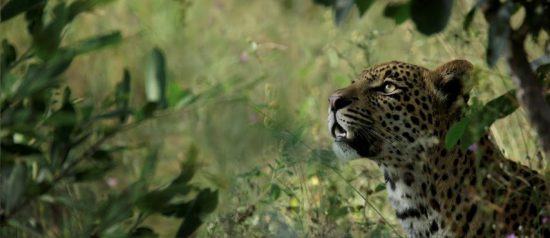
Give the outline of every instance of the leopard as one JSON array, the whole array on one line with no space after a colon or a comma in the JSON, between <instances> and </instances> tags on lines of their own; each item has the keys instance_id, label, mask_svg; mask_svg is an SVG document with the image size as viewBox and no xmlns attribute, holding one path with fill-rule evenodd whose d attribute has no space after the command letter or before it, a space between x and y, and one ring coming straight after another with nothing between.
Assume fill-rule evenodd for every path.
<instances>
[{"instance_id":1,"label":"leopard","mask_svg":"<svg viewBox=\"0 0 550 238\"><path fill-rule=\"evenodd\" d=\"M550 195L548 179L535 170L507 158L497 145L489 130L483 134L480 139L470 145L449 147L445 145L445 137L451 126L463 118L474 82L474 65L465 59L455 59L432 69L404 62L394 61L378 64L365 69L347 86L333 92L329 97L328 129L332 139L333 151L342 160L367 159L374 162L380 169L385 181L387 197L404 232L409 237L550 237Z\"/></svg>"}]
</instances>

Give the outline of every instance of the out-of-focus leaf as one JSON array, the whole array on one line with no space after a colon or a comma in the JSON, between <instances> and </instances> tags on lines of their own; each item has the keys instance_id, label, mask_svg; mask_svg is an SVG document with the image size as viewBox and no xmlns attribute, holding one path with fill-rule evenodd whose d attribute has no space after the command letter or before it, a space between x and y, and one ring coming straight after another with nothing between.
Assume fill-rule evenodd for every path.
<instances>
[{"instance_id":1,"label":"out-of-focus leaf","mask_svg":"<svg viewBox=\"0 0 550 238\"><path fill-rule=\"evenodd\" d=\"M269 196L271 201L275 201L276 200L280 197L281 193L281 188L276 184L272 184L270 190Z\"/></svg>"},{"instance_id":2,"label":"out-of-focus leaf","mask_svg":"<svg viewBox=\"0 0 550 238\"><path fill-rule=\"evenodd\" d=\"M45 64L38 65L30 68L25 76L24 80L16 90L14 96L18 98L23 98L35 94L39 91L56 86L59 83L56 77L67 69L71 63L75 56L74 52L70 51L60 50L53 58L48 60Z\"/></svg>"},{"instance_id":3,"label":"out-of-focus leaf","mask_svg":"<svg viewBox=\"0 0 550 238\"><path fill-rule=\"evenodd\" d=\"M204 216L214 211L217 205L218 201L218 191L213 191L209 189L203 189L197 196L194 202L191 203L191 208L189 208L188 212L185 216L185 218L179 228L176 237L190 237L200 226L203 222Z\"/></svg>"},{"instance_id":4,"label":"out-of-focus leaf","mask_svg":"<svg viewBox=\"0 0 550 238\"><path fill-rule=\"evenodd\" d=\"M336 25L340 25L348 15L354 4L354 0L335 0L334 3L333 7L334 15L334 20Z\"/></svg>"},{"instance_id":5,"label":"out-of-focus leaf","mask_svg":"<svg viewBox=\"0 0 550 238\"><path fill-rule=\"evenodd\" d=\"M53 185L48 181L43 181L39 182L29 181L29 182L26 189L26 195L29 197L35 197L39 195L41 195L48 191L48 190L52 188Z\"/></svg>"},{"instance_id":6,"label":"out-of-focus leaf","mask_svg":"<svg viewBox=\"0 0 550 238\"><path fill-rule=\"evenodd\" d=\"M139 112L136 116L136 118L138 121L146 119L154 115L154 113L158 107L158 103L156 102L147 102Z\"/></svg>"},{"instance_id":7,"label":"out-of-focus leaf","mask_svg":"<svg viewBox=\"0 0 550 238\"><path fill-rule=\"evenodd\" d=\"M487 19L489 23L488 38L488 45L486 55L486 60L489 66L492 67L496 64L501 55L505 50L507 46L508 42L508 37L510 33L510 27L509 22L511 15L512 8L511 3L501 5L495 15L488 18Z\"/></svg>"},{"instance_id":8,"label":"out-of-focus leaf","mask_svg":"<svg viewBox=\"0 0 550 238\"><path fill-rule=\"evenodd\" d=\"M489 128L495 121L512 113L517 109L519 105L515 96L515 90L512 90L490 101L481 108L471 108L469 112L459 121L452 125L446 136L445 143L446 148L452 148L460 139L460 145L461 149L465 150L471 145L479 141Z\"/></svg>"},{"instance_id":9,"label":"out-of-focus leaf","mask_svg":"<svg viewBox=\"0 0 550 238\"><path fill-rule=\"evenodd\" d=\"M53 140L50 147L50 157L56 166L60 165L64 163L68 155L71 145L71 135L76 125L77 121L76 111L71 101L70 97L71 93L68 87L64 90L62 106L59 110L52 114L52 116L47 119L47 123L54 126L53 136Z\"/></svg>"},{"instance_id":10,"label":"out-of-focus leaf","mask_svg":"<svg viewBox=\"0 0 550 238\"><path fill-rule=\"evenodd\" d=\"M167 91L167 95L168 107L172 107L177 109L194 102L198 97L198 95L195 95L192 91L188 89L184 89L180 88L180 86L174 83L170 82Z\"/></svg>"},{"instance_id":11,"label":"out-of-focus leaf","mask_svg":"<svg viewBox=\"0 0 550 238\"><path fill-rule=\"evenodd\" d=\"M49 118L48 117L48 122L58 127L54 131L54 136L60 140L64 141L68 141L69 137L73 130L77 122L76 111L71 101L71 93L70 88L66 87L63 93L63 98L62 107Z\"/></svg>"},{"instance_id":12,"label":"out-of-focus leaf","mask_svg":"<svg viewBox=\"0 0 550 238\"><path fill-rule=\"evenodd\" d=\"M3 76L11 63L16 60L17 55L15 47L9 43L6 39L2 39L2 52L0 60L0 72L2 76L2 82L3 80Z\"/></svg>"},{"instance_id":13,"label":"out-of-focus leaf","mask_svg":"<svg viewBox=\"0 0 550 238\"><path fill-rule=\"evenodd\" d=\"M454 147L462 137L468 128L470 121L470 117L466 117L451 126L447 133L445 137L445 146L448 150Z\"/></svg>"},{"instance_id":14,"label":"out-of-focus leaf","mask_svg":"<svg viewBox=\"0 0 550 238\"><path fill-rule=\"evenodd\" d=\"M415 24L418 31L426 35L430 35L442 31L446 26L448 22L450 17L453 4L453 0L439 0L435 1L425 0L411 0L410 9L411 18Z\"/></svg>"},{"instance_id":15,"label":"out-of-focus leaf","mask_svg":"<svg viewBox=\"0 0 550 238\"><path fill-rule=\"evenodd\" d=\"M164 54L160 48L154 48L151 54L150 62L148 63L146 79L146 94L148 102L156 102L161 108L165 108L167 104L166 97L166 84L165 59Z\"/></svg>"},{"instance_id":16,"label":"out-of-focus leaf","mask_svg":"<svg viewBox=\"0 0 550 238\"><path fill-rule=\"evenodd\" d=\"M547 64L546 64L539 66L536 70L537 79L543 84L543 88L550 90L550 63L549 63Z\"/></svg>"},{"instance_id":17,"label":"out-of-focus leaf","mask_svg":"<svg viewBox=\"0 0 550 238\"><path fill-rule=\"evenodd\" d=\"M159 147L155 147L149 150L149 152L145 159L144 163L141 170L140 179L146 181L148 180L154 175L158 159L158 156L160 148Z\"/></svg>"},{"instance_id":18,"label":"out-of-focus leaf","mask_svg":"<svg viewBox=\"0 0 550 238\"><path fill-rule=\"evenodd\" d=\"M386 189L386 185L385 183L381 183L377 185L374 190L374 193L382 191Z\"/></svg>"},{"instance_id":19,"label":"out-of-focus leaf","mask_svg":"<svg viewBox=\"0 0 550 238\"><path fill-rule=\"evenodd\" d=\"M536 70L537 79L541 82L544 92L545 101L549 104L550 104L550 63L539 66Z\"/></svg>"},{"instance_id":20,"label":"out-of-focus leaf","mask_svg":"<svg viewBox=\"0 0 550 238\"><path fill-rule=\"evenodd\" d=\"M216 209L218 202L218 191L216 190L207 189L203 189L197 196L195 205L197 205L201 208L199 213L201 217L202 217L211 213Z\"/></svg>"},{"instance_id":21,"label":"out-of-focus leaf","mask_svg":"<svg viewBox=\"0 0 550 238\"><path fill-rule=\"evenodd\" d=\"M21 232L22 231L28 234L32 234L33 236L38 237L43 236L44 232L42 228L35 226L38 224L34 223L33 225L30 221L19 221L15 219L9 219L7 222L8 226L15 228L17 233L14 234L20 234ZM1 237L10 237L10 236L5 233L3 232L5 231L0 229L0 234L4 235ZM19 237L16 235L14 235L14 237ZM1 228L4 229L4 227Z\"/></svg>"},{"instance_id":22,"label":"out-of-focus leaf","mask_svg":"<svg viewBox=\"0 0 550 238\"><path fill-rule=\"evenodd\" d=\"M465 17L463 23L463 30L467 31L468 30L469 30L471 24L474 18L475 14L477 11L477 6L473 6L469 11Z\"/></svg>"},{"instance_id":23,"label":"out-of-focus leaf","mask_svg":"<svg viewBox=\"0 0 550 238\"><path fill-rule=\"evenodd\" d=\"M1 70L3 71L1 75L0 76L1 77L0 84L0 104L12 97L12 95L14 91L14 87L13 87L18 80L20 80L20 78L19 78L14 75L0 69ZM5 113L3 116L6 117Z\"/></svg>"},{"instance_id":24,"label":"out-of-focus leaf","mask_svg":"<svg viewBox=\"0 0 550 238\"><path fill-rule=\"evenodd\" d=\"M482 108L480 112L471 115L471 121L470 125L468 132L465 136L462 145L462 149L466 149L470 145L478 141L489 128L495 121L504 117L512 113L519 107L519 103L517 102L515 89L508 92L490 101Z\"/></svg>"},{"instance_id":25,"label":"out-of-focus leaf","mask_svg":"<svg viewBox=\"0 0 550 238\"><path fill-rule=\"evenodd\" d=\"M362 16L365 14L374 2L374 0L355 0L355 4L356 4L359 11L359 15Z\"/></svg>"},{"instance_id":26,"label":"out-of-focus leaf","mask_svg":"<svg viewBox=\"0 0 550 238\"><path fill-rule=\"evenodd\" d=\"M173 183L185 183L189 182L194 175L195 174L197 157L198 157L198 149L193 144L187 151L186 159L183 163L182 162L180 175L175 179Z\"/></svg>"},{"instance_id":27,"label":"out-of-focus leaf","mask_svg":"<svg viewBox=\"0 0 550 238\"><path fill-rule=\"evenodd\" d=\"M193 201L189 202L185 202L173 204L169 204L163 207L161 213L162 215L167 216L180 218L184 218L189 214L191 207Z\"/></svg>"},{"instance_id":28,"label":"out-of-focus leaf","mask_svg":"<svg viewBox=\"0 0 550 238\"><path fill-rule=\"evenodd\" d=\"M131 77L129 72L126 68L125 70L124 68L123 79L116 87L115 97L115 101L119 110L128 111L130 94L130 84ZM124 115L120 115L119 120L121 123L125 122L129 115L125 114Z\"/></svg>"},{"instance_id":29,"label":"out-of-focus leaf","mask_svg":"<svg viewBox=\"0 0 550 238\"><path fill-rule=\"evenodd\" d=\"M0 12L0 22L3 22L8 20L20 14L30 10L33 8L46 3L48 1L46 0L12 0L3 5L2 8Z\"/></svg>"},{"instance_id":30,"label":"out-of-focus leaf","mask_svg":"<svg viewBox=\"0 0 550 238\"><path fill-rule=\"evenodd\" d=\"M68 13L65 2L60 2L52 9L53 17L46 26L40 27L37 26L31 34L32 35L34 51L42 60L46 61L52 58L56 53L59 48L61 41L62 37L61 35L65 27L69 22L69 18Z\"/></svg>"},{"instance_id":31,"label":"out-of-focus leaf","mask_svg":"<svg viewBox=\"0 0 550 238\"><path fill-rule=\"evenodd\" d=\"M4 194L5 192L5 205L6 213L10 213L15 206L21 202L21 198L24 192L26 187L27 175L27 170L25 165L20 163L16 163L13 168L7 181L5 190L3 189Z\"/></svg>"},{"instance_id":32,"label":"out-of-focus leaf","mask_svg":"<svg viewBox=\"0 0 550 238\"><path fill-rule=\"evenodd\" d=\"M397 25L401 24L408 19L409 19L410 15L410 4L409 2L406 2L402 3L391 3L387 4L385 8L383 13L385 17L392 18Z\"/></svg>"},{"instance_id":33,"label":"out-of-focus leaf","mask_svg":"<svg viewBox=\"0 0 550 238\"><path fill-rule=\"evenodd\" d=\"M122 221L128 219L132 214L132 209L134 205L137 200L142 194L144 190L143 184L139 182L133 184L119 194L110 196L106 201L102 203L95 213L95 217L100 217L99 223L95 226L96 234L94 235L98 235L102 233L106 230L115 225L117 225Z\"/></svg>"},{"instance_id":34,"label":"out-of-focus leaf","mask_svg":"<svg viewBox=\"0 0 550 238\"><path fill-rule=\"evenodd\" d=\"M76 54L82 54L90 52L107 46L117 44L121 42L122 40L122 36L120 32L116 31L111 33L103 35L95 36L89 39L84 40L78 43L72 47L75 51Z\"/></svg>"},{"instance_id":35,"label":"out-of-focus leaf","mask_svg":"<svg viewBox=\"0 0 550 238\"><path fill-rule=\"evenodd\" d=\"M159 190L151 191L139 198L136 204L139 209L143 212L148 213L160 212L166 215L177 212L177 210L173 210L174 206L169 203L171 199L178 195L185 195L191 191L191 187L184 183L176 183L172 182L169 186L163 189Z\"/></svg>"},{"instance_id":36,"label":"out-of-focus leaf","mask_svg":"<svg viewBox=\"0 0 550 238\"><path fill-rule=\"evenodd\" d=\"M96 150L92 155L91 158L95 160L96 161L110 161L113 159L112 154L114 152L113 150L109 150L99 149L100 150Z\"/></svg>"},{"instance_id":37,"label":"out-of-focus leaf","mask_svg":"<svg viewBox=\"0 0 550 238\"><path fill-rule=\"evenodd\" d=\"M15 155L24 156L36 154L40 154L41 153L40 149L29 145L15 143L9 144L2 141L1 145L2 151L2 153L14 154Z\"/></svg>"},{"instance_id":38,"label":"out-of-focus leaf","mask_svg":"<svg viewBox=\"0 0 550 238\"><path fill-rule=\"evenodd\" d=\"M328 7L333 5L335 0L314 0L312 1L316 4L322 5Z\"/></svg>"},{"instance_id":39,"label":"out-of-focus leaf","mask_svg":"<svg viewBox=\"0 0 550 238\"><path fill-rule=\"evenodd\" d=\"M130 238L155 238L160 236L151 229L152 228L146 227L139 227L136 229L130 234L129 235Z\"/></svg>"},{"instance_id":40,"label":"out-of-focus leaf","mask_svg":"<svg viewBox=\"0 0 550 238\"><path fill-rule=\"evenodd\" d=\"M76 0L71 3L68 8L69 10L69 15L71 20L79 14L85 12L90 11L94 8L100 5L112 2L114 0Z\"/></svg>"},{"instance_id":41,"label":"out-of-focus leaf","mask_svg":"<svg viewBox=\"0 0 550 238\"><path fill-rule=\"evenodd\" d=\"M98 4L103 3L110 2L110 0L77 0L68 5L64 2L60 2L52 9L53 17L45 26L42 21L27 14L29 23L29 30L32 36L35 53L42 59L46 61L51 58L56 52L58 50L61 43L62 33L67 25L74 20L77 15L85 11L89 11ZM80 42L74 50L74 53L85 53L99 48L108 45L119 42L121 38L120 33L116 32L110 34L104 35Z\"/></svg>"},{"instance_id":42,"label":"out-of-focus leaf","mask_svg":"<svg viewBox=\"0 0 550 238\"><path fill-rule=\"evenodd\" d=\"M74 171L73 176L76 182L82 182L101 179L104 175L115 167L114 161L110 160L104 160L97 162L93 162L89 164L80 166L75 168Z\"/></svg>"},{"instance_id":43,"label":"out-of-focus leaf","mask_svg":"<svg viewBox=\"0 0 550 238\"><path fill-rule=\"evenodd\" d=\"M328 166L332 166L336 162L334 159L334 153L332 150L326 149L314 149L311 151L310 160L311 160L315 162L320 162L327 165Z\"/></svg>"}]
</instances>

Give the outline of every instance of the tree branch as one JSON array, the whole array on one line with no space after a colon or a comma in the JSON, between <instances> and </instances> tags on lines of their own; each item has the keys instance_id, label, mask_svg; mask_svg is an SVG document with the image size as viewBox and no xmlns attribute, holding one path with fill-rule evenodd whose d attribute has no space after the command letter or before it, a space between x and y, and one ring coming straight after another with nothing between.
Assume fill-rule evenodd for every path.
<instances>
[{"instance_id":1,"label":"tree branch","mask_svg":"<svg viewBox=\"0 0 550 238\"><path fill-rule=\"evenodd\" d=\"M535 73L531 68L528 59L524 44L529 28L528 23L526 21L516 30L512 31L509 37L509 55L507 61L512 73L512 79L518 88L517 91L517 98L521 105L526 111L527 117L538 135L541 145L546 157L550 159L550 105L547 104L544 98L544 89L542 83L537 80Z\"/></svg>"}]
</instances>

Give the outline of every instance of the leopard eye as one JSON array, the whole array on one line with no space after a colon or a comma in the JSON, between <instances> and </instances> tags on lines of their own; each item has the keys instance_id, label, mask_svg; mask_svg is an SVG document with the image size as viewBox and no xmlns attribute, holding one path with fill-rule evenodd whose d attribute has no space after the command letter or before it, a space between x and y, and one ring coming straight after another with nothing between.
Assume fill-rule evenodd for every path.
<instances>
[{"instance_id":1,"label":"leopard eye","mask_svg":"<svg viewBox=\"0 0 550 238\"><path fill-rule=\"evenodd\" d=\"M394 92L397 88L394 84L390 83L389 84L388 82L384 84L382 90L385 94L389 94Z\"/></svg>"}]
</instances>

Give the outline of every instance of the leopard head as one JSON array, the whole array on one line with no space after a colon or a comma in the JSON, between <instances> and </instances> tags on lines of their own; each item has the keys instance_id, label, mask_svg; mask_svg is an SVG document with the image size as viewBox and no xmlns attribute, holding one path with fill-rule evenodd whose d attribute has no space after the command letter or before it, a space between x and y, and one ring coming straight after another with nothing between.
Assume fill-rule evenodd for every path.
<instances>
[{"instance_id":1,"label":"leopard head","mask_svg":"<svg viewBox=\"0 0 550 238\"><path fill-rule=\"evenodd\" d=\"M393 157L403 157L404 155L425 152L425 146L415 146L421 143L422 139L435 139L435 143L441 140L450 125L460 117L462 107L468 99L467 77L472 68L472 64L464 60L455 60L440 66L433 70L411 64L394 61L374 66L363 71L358 78L346 87L335 91L329 98L329 106L328 129L334 140L333 149L340 158L347 160L363 157L376 160Z\"/></svg>"}]
</instances>

